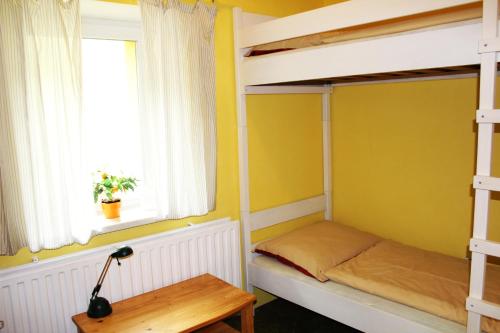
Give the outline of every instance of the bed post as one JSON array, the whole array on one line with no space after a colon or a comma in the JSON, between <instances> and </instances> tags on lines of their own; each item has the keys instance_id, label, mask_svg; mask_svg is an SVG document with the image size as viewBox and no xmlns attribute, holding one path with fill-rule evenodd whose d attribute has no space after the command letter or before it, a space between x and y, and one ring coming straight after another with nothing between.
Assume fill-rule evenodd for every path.
<instances>
[{"instance_id":1,"label":"bed post","mask_svg":"<svg viewBox=\"0 0 500 333\"><path fill-rule=\"evenodd\" d=\"M481 62L479 100L479 108L476 119L478 126L477 157L476 174L473 181L475 190L473 237L470 241L470 249L472 254L469 296L465 304L468 311L467 333L481 333L481 315L486 315L500 320L500 306L483 300L485 278L486 260L488 255L500 257L500 243L488 241L488 227L490 195L491 191L500 191L500 179L491 177L492 151L494 128L494 123L500 123L500 110L495 110L495 92L497 65L497 54L500 50L500 39L498 35L498 0L484 0L483 7L482 39L479 44L479 50Z\"/></svg>"},{"instance_id":2,"label":"bed post","mask_svg":"<svg viewBox=\"0 0 500 333\"><path fill-rule=\"evenodd\" d=\"M233 15L234 52L235 72L236 94L237 121L238 123L238 144L239 166L240 208L240 216L243 235L243 255L242 259L245 281L246 290L251 293L253 290L249 280L248 267L248 263L251 262L251 237L250 214L249 180L248 171L248 140L247 125L245 88L241 81L240 67L244 56L244 50L239 47L239 31L242 25L242 12L241 8L233 8Z\"/></svg>"},{"instance_id":3,"label":"bed post","mask_svg":"<svg viewBox=\"0 0 500 333\"><path fill-rule=\"evenodd\" d=\"M323 145L323 164L324 192L326 204L325 205L324 220L332 220L332 176L331 153L331 111L330 102L332 91L331 89L330 92L322 94L322 123Z\"/></svg>"}]
</instances>

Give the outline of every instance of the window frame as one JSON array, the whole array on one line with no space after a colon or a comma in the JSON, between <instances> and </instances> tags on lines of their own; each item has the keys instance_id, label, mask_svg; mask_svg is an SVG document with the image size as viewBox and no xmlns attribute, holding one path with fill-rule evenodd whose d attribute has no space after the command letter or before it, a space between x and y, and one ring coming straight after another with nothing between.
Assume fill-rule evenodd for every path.
<instances>
[{"instance_id":1,"label":"window frame","mask_svg":"<svg viewBox=\"0 0 500 333\"><path fill-rule=\"evenodd\" d=\"M144 56L142 27L140 17L140 11L138 6L120 4L91 0L83 0L81 3L81 39L99 39L125 41L134 41L136 46L137 85L138 95L138 106L139 110L144 110ZM93 227L94 234L101 234L157 222L163 220L156 211L130 207L122 210L120 218L109 220L104 218L103 215L96 215Z\"/></svg>"}]
</instances>

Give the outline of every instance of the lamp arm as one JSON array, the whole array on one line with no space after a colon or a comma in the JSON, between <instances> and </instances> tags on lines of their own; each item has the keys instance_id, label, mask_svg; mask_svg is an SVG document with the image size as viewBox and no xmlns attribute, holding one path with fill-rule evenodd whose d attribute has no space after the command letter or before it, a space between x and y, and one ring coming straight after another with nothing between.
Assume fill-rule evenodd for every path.
<instances>
[{"instance_id":1,"label":"lamp arm","mask_svg":"<svg viewBox=\"0 0 500 333\"><path fill-rule=\"evenodd\" d=\"M109 269L109 267L113 258L112 257L111 255L110 255L107 260L103 269L96 285L94 288L92 293L91 300L96 298L100 290L105 277Z\"/></svg>"}]
</instances>

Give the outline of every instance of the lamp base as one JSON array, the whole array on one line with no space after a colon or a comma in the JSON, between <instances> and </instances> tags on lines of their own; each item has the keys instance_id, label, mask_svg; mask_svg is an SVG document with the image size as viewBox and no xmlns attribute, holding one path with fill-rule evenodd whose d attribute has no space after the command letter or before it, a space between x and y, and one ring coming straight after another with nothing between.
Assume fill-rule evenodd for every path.
<instances>
[{"instance_id":1,"label":"lamp base","mask_svg":"<svg viewBox=\"0 0 500 333\"><path fill-rule=\"evenodd\" d=\"M87 313L87 316L91 318L101 318L107 316L112 313L112 308L108 300L102 297L96 297L95 299L91 299L89 305Z\"/></svg>"}]
</instances>

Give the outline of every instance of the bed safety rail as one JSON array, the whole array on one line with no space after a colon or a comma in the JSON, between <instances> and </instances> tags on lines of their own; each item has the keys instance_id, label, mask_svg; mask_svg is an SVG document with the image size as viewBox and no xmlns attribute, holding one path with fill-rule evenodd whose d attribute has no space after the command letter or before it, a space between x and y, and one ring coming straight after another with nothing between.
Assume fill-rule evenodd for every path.
<instances>
[{"instance_id":1,"label":"bed safety rail","mask_svg":"<svg viewBox=\"0 0 500 333\"><path fill-rule=\"evenodd\" d=\"M342 29L392 19L455 7L480 2L476 0L421 0L417 1L411 0L381 0L377 1L369 0L352 0L348 2L328 6L318 9L242 28L240 33L239 48L245 48L328 31Z\"/></svg>"},{"instance_id":2,"label":"bed safety rail","mask_svg":"<svg viewBox=\"0 0 500 333\"><path fill-rule=\"evenodd\" d=\"M413 31L403 34L384 35L377 38L359 39L344 43L336 43L276 53L255 57L244 58L240 65L241 77L242 84L246 86L255 85L268 85L281 83L334 78L362 75L421 70L437 68L464 66L480 64L480 56L478 50L478 37L481 33L481 23L476 21L468 21L464 24L442 26L438 28Z\"/></svg>"},{"instance_id":3,"label":"bed safety rail","mask_svg":"<svg viewBox=\"0 0 500 333\"><path fill-rule=\"evenodd\" d=\"M274 225L283 222L320 212L325 211L326 207L326 199L324 195L315 197L284 205L252 213L250 215L251 230L253 231Z\"/></svg>"}]
</instances>

